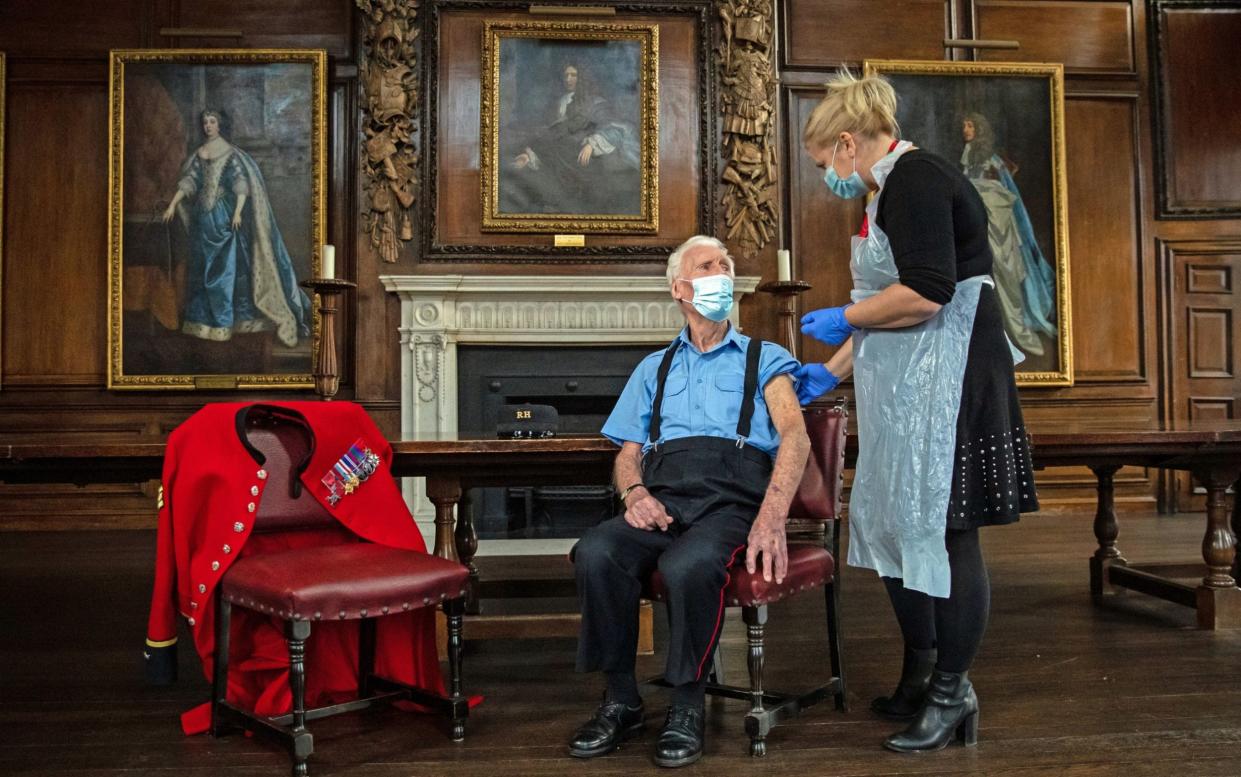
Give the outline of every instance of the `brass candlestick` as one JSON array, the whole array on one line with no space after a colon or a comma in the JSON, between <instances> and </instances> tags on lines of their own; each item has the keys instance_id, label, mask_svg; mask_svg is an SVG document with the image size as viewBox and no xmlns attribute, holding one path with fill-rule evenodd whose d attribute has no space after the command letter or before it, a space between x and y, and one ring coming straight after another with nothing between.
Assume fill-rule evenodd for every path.
<instances>
[{"instance_id":1,"label":"brass candlestick","mask_svg":"<svg viewBox=\"0 0 1241 777\"><path fill-rule=\"evenodd\" d=\"M341 295L346 291L356 289L357 283L345 280L316 278L300 282L300 286L318 295L321 318L321 326L318 355L313 373L315 381L315 389L323 401L330 401L337 392L339 385L339 370L336 347L335 320Z\"/></svg>"},{"instance_id":2,"label":"brass candlestick","mask_svg":"<svg viewBox=\"0 0 1241 777\"><path fill-rule=\"evenodd\" d=\"M813 287L807 282L798 280L766 282L758 287L758 291L772 294L778 297L781 305L779 314L784 320L784 345L793 357L797 359L797 335L799 330L798 323L797 297Z\"/></svg>"}]
</instances>

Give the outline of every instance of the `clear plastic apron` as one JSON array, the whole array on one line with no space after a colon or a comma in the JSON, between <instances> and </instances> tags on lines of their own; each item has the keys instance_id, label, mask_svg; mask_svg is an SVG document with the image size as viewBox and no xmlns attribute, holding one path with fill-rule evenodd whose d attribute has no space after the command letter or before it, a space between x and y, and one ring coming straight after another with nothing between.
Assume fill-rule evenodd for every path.
<instances>
[{"instance_id":1,"label":"clear plastic apron","mask_svg":"<svg viewBox=\"0 0 1241 777\"><path fill-rule=\"evenodd\" d=\"M950 573L944 538L953 467L957 419L970 340L982 284L992 283L989 277L977 276L958 283L953 297L935 316L919 325L896 329L860 329L853 334L853 375L856 393L859 452L849 509L850 534L848 564L876 570L881 576L903 578L904 586L939 598L950 595ZM853 301L858 303L900 280L889 241L876 222L876 211L885 180L898 158L913 146L903 142L875 165L872 173L881 188L866 207L869 227L866 237L854 236L852 248Z\"/></svg>"}]
</instances>

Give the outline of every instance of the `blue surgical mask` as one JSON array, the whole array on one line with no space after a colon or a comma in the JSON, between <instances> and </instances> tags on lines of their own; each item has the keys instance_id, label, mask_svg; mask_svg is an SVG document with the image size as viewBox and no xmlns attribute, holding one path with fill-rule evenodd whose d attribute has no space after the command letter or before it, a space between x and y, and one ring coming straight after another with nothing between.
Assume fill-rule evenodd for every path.
<instances>
[{"instance_id":1,"label":"blue surgical mask","mask_svg":"<svg viewBox=\"0 0 1241 777\"><path fill-rule=\"evenodd\" d=\"M854 161L854 170L848 178L840 179L834 168L834 161L839 141L833 146L833 153L831 163L827 167L824 177L825 183L834 194L843 199L852 199L861 197L868 193L869 188L861 178L856 168L856 157Z\"/></svg>"},{"instance_id":2,"label":"blue surgical mask","mask_svg":"<svg viewBox=\"0 0 1241 777\"><path fill-rule=\"evenodd\" d=\"M691 303L696 310L707 319L716 322L721 322L727 318L733 304L733 281L728 275L718 274L692 279L680 279L692 283L694 294Z\"/></svg>"}]
</instances>

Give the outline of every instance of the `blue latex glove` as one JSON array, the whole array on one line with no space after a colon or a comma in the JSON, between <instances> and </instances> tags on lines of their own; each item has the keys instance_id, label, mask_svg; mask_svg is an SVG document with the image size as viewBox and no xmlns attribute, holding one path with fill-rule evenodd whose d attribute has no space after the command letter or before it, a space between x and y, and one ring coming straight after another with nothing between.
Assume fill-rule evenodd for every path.
<instances>
[{"instance_id":1,"label":"blue latex glove","mask_svg":"<svg viewBox=\"0 0 1241 777\"><path fill-rule=\"evenodd\" d=\"M840 345L857 329L845 319L845 311L850 305L821 309L805 314L801 320L801 332L829 345Z\"/></svg>"},{"instance_id":2,"label":"blue latex glove","mask_svg":"<svg viewBox=\"0 0 1241 777\"><path fill-rule=\"evenodd\" d=\"M796 393L800 404L804 406L836 387L841 380L822 363L811 363L802 365L794 371L793 375L797 382Z\"/></svg>"}]
</instances>

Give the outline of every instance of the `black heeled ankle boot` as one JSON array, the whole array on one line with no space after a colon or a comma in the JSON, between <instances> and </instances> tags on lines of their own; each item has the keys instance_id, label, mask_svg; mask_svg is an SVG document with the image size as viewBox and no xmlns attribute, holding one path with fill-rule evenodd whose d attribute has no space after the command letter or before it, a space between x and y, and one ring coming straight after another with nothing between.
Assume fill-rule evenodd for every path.
<instances>
[{"instance_id":1,"label":"black heeled ankle boot","mask_svg":"<svg viewBox=\"0 0 1241 777\"><path fill-rule=\"evenodd\" d=\"M903 731L893 735L885 740L884 747L895 752L912 752L938 750L944 748L955 735L966 747L977 744L979 709L977 698L966 672L954 673L934 670L924 706L911 725Z\"/></svg>"},{"instance_id":2,"label":"black heeled ankle boot","mask_svg":"<svg viewBox=\"0 0 1241 777\"><path fill-rule=\"evenodd\" d=\"M931 681L931 677L937 657L937 650L933 648L922 650L915 649L905 646L900 679L897 688L891 696L875 698L871 703L871 710L879 716L896 720L912 720L921 708Z\"/></svg>"}]
</instances>

